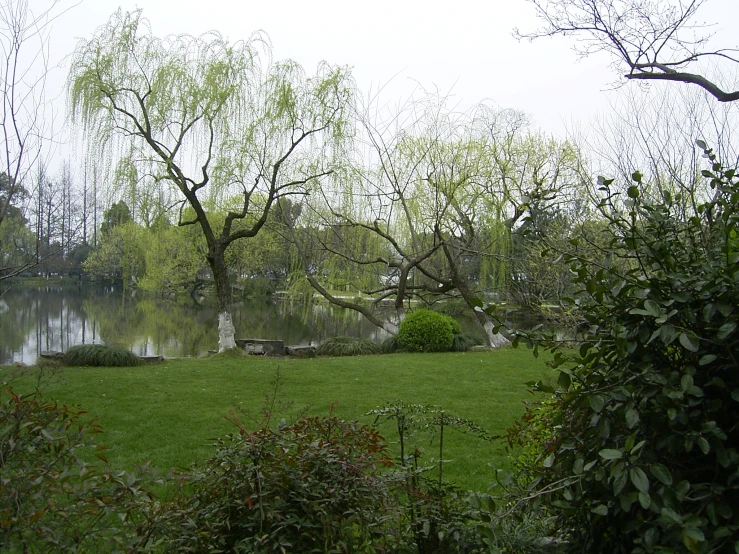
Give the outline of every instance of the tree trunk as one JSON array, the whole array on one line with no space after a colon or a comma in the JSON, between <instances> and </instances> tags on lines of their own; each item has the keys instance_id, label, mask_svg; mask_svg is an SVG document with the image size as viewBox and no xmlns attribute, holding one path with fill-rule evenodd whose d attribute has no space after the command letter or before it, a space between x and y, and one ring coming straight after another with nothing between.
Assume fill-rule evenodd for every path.
<instances>
[{"instance_id":1,"label":"tree trunk","mask_svg":"<svg viewBox=\"0 0 739 554\"><path fill-rule=\"evenodd\" d=\"M231 308L232 300L232 291L228 275L228 270L225 263L224 252L225 248L221 244L217 243L210 246L207 258L211 268L215 282L218 314L219 346L219 352L232 349L236 346L235 341L235 329L233 324Z\"/></svg>"},{"instance_id":2,"label":"tree trunk","mask_svg":"<svg viewBox=\"0 0 739 554\"><path fill-rule=\"evenodd\" d=\"M469 308L472 309L478 321L485 331L488 345L493 348L509 345L510 341L506 337L499 333L494 332L495 325L491 317L486 313L477 308L473 298L474 296L470 290L466 280L460 274L456 262L448 246L445 241L443 244L443 250L449 263L452 274L452 279L454 284Z\"/></svg>"},{"instance_id":3,"label":"tree trunk","mask_svg":"<svg viewBox=\"0 0 739 554\"><path fill-rule=\"evenodd\" d=\"M500 333L495 333L493 329L495 326L492 320L487 315L487 321L484 322L483 326L486 332L489 344L489 346L495 348L511 344L510 340ZM478 318L480 317L478 314Z\"/></svg>"}]
</instances>

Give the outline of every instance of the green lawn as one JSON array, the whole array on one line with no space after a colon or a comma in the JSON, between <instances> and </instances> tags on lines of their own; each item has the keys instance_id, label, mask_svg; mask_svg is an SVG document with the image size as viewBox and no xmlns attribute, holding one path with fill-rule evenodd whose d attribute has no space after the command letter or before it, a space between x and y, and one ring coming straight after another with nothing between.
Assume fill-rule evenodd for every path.
<instances>
[{"instance_id":1,"label":"green lawn","mask_svg":"<svg viewBox=\"0 0 739 554\"><path fill-rule=\"evenodd\" d=\"M214 452L208 441L235 429L225 418L231 410L240 408L257 417L278 369L281 376L280 400L293 402L293 407L280 410L280 416L289 421L302 407L309 406L308 415L326 415L335 402L334 413L339 417L372 423L372 417L362 417L369 410L397 399L409 404L428 404L441 406L448 414L467 418L479 424L493 434L503 433L524 410L524 401L533 399L524 382L552 376L542 357L535 359L527 349L504 348L493 352L428 354L399 354L345 358L281 359L251 356L169 360L161 364L131 368L65 368L44 392L62 403L79 405L102 424L105 433L97 441L108 446L108 459L113 466L131 469L138 463L148 460L161 469L186 468L192 463L206 460ZM485 490L493 475L490 463L508 466L502 441L489 442L450 431L445 434L445 478L464 488ZM416 440L426 460L437 456L438 444L425 435ZM384 435L391 443L397 437L389 427L382 430ZM1 368L2 381L7 381L11 368ZM28 387L27 379L14 385L20 389Z\"/></svg>"}]
</instances>

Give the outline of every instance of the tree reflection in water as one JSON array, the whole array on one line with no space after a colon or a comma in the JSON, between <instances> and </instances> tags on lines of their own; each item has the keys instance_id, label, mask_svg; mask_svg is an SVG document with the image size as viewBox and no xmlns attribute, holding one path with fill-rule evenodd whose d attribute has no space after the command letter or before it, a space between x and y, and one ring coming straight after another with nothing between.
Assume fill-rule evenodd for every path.
<instances>
[{"instance_id":1,"label":"tree reflection in water","mask_svg":"<svg viewBox=\"0 0 739 554\"><path fill-rule=\"evenodd\" d=\"M78 286L12 287L0 297L0 364L19 362L33 364L42 350L66 351L72 345L100 343L122 346L140 355L197 356L217 347L218 342L216 313L214 307L197 305L193 300L164 300L128 291L125 297L119 287ZM238 302L234 305L234 323L238 338L282 339L287 344L317 344L329 337L347 335L380 341L386 337L385 333L366 321L358 313L319 304L308 304L291 301L272 301L263 298Z\"/></svg>"}]
</instances>

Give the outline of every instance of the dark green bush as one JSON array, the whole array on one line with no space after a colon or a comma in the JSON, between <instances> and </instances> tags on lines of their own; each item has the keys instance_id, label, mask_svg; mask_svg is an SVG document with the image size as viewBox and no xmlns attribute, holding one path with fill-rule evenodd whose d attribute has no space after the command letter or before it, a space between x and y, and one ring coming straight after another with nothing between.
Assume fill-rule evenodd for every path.
<instances>
[{"instance_id":1,"label":"dark green bush","mask_svg":"<svg viewBox=\"0 0 739 554\"><path fill-rule=\"evenodd\" d=\"M65 363L69 366L89 366L112 367L135 366L140 364L139 358L131 352L122 348L99 344L94 344L90 345L79 345L71 347L65 354Z\"/></svg>"},{"instance_id":2,"label":"dark green bush","mask_svg":"<svg viewBox=\"0 0 739 554\"><path fill-rule=\"evenodd\" d=\"M451 351L458 352L464 352L468 350L473 346L480 345L484 343L478 336L467 334L461 333L457 333L453 335Z\"/></svg>"},{"instance_id":3,"label":"dark green bush","mask_svg":"<svg viewBox=\"0 0 739 554\"><path fill-rule=\"evenodd\" d=\"M88 552L130 551L146 541L145 533L140 533L151 507L150 496L143 487L142 476L103 470L82 460L81 456L89 457L92 452L103 455L93 442L93 436L101 431L99 426L82 420L84 412L46 400L37 392L25 395L17 394L8 386L0 391L0 550L5 553Z\"/></svg>"},{"instance_id":4,"label":"dark green bush","mask_svg":"<svg viewBox=\"0 0 739 554\"><path fill-rule=\"evenodd\" d=\"M372 341L353 337L343 336L338 336L325 340L316 350L317 356L344 356L367 355L378 354L382 351L380 345Z\"/></svg>"},{"instance_id":5,"label":"dark green bush","mask_svg":"<svg viewBox=\"0 0 739 554\"><path fill-rule=\"evenodd\" d=\"M384 468L391 465L383 440L373 428L329 417L304 419L293 425L253 432L243 431L217 443L218 451L203 470L196 471L187 491L178 498L163 520L164 536L170 549L185 552L360 552L397 551L396 546L408 541L401 507L391 492L397 484Z\"/></svg>"},{"instance_id":6,"label":"dark green bush","mask_svg":"<svg viewBox=\"0 0 739 554\"><path fill-rule=\"evenodd\" d=\"M455 329L459 331L459 324L450 316L424 309L418 309L408 314L401 323L398 334L398 344L402 349L413 352L434 352L449 351L452 346Z\"/></svg>"},{"instance_id":7,"label":"dark green bush","mask_svg":"<svg viewBox=\"0 0 739 554\"><path fill-rule=\"evenodd\" d=\"M451 328L453 335L457 335L462 334L462 330L460 324L456 319L450 315L446 314L442 314L447 320Z\"/></svg>"},{"instance_id":8,"label":"dark green bush","mask_svg":"<svg viewBox=\"0 0 739 554\"><path fill-rule=\"evenodd\" d=\"M381 352L384 354L388 354L397 352L401 349L398 343L397 335L392 335L383 341L381 345Z\"/></svg>"},{"instance_id":9,"label":"dark green bush","mask_svg":"<svg viewBox=\"0 0 739 554\"><path fill-rule=\"evenodd\" d=\"M559 369L558 390L554 398L553 436L532 463L530 489L522 494L554 515L568 552L736 552L739 524L739 342L739 184L733 170L724 170L711 151L704 149L712 170L703 172L713 189L712 199L687 214L681 199L665 193L660 203L642 200L641 175L635 172L626 202L620 204L610 189L611 180L599 180L606 197L601 211L615 233L609 249L629 264L592 266L573 255L566 254L581 290L576 303L588 325L578 351L554 347L554 365ZM555 392L540 382L538 390Z\"/></svg>"}]
</instances>

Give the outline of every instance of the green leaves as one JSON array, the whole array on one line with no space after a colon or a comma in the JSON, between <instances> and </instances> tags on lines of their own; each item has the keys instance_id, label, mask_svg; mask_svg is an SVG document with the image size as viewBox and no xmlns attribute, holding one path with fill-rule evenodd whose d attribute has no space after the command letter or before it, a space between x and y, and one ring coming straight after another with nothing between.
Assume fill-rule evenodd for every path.
<instances>
[{"instance_id":1,"label":"green leaves","mask_svg":"<svg viewBox=\"0 0 739 554\"><path fill-rule=\"evenodd\" d=\"M46 399L38 391L30 394L15 394L9 386L0 390L0 438L3 445L2 462L0 466L0 510L3 520L0 530L0 543L4 552L101 552L120 551L121 543L128 543L126 549L138 550L142 540L134 523L146 520L151 498L144 489L155 481L144 466L136 473L121 471L114 472L82 460L100 453L92 437L101 431L100 426L82 419L84 412ZM81 535L70 531L70 522L84 531Z\"/></svg>"},{"instance_id":2,"label":"green leaves","mask_svg":"<svg viewBox=\"0 0 739 554\"><path fill-rule=\"evenodd\" d=\"M594 394L588 395L588 400L591 407L595 412L600 412L603 408L605 404L605 400L602 396Z\"/></svg>"},{"instance_id":3,"label":"green leaves","mask_svg":"<svg viewBox=\"0 0 739 554\"><path fill-rule=\"evenodd\" d=\"M603 449L598 452L600 457L606 460L615 460L623 458L623 453L621 450L613 449Z\"/></svg>"},{"instance_id":4,"label":"green leaves","mask_svg":"<svg viewBox=\"0 0 739 554\"><path fill-rule=\"evenodd\" d=\"M605 504L601 504L591 509L592 513L602 516L606 516L608 513L608 508Z\"/></svg>"},{"instance_id":5,"label":"green leaves","mask_svg":"<svg viewBox=\"0 0 739 554\"><path fill-rule=\"evenodd\" d=\"M722 341L726 340L735 330L738 324L734 321L729 321L724 324L720 327L716 336L716 340Z\"/></svg>"},{"instance_id":6,"label":"green leaves","mask_svg":"<svg viewBox=\"0 0 739 554\"><path fill-rule=\"evenodd\" d=\"M680 333L679 338L679 342L683 347L691 352L697 352L699 348L700 340L694 332L689 331Z\"/></svg>"},{"instance_id":7,"label":"green leaves","mask_svg":"<svg viewBox=\"0 0 739 554\"><path fill-rule=\"evenodd\" d=\"M684 209L686 199L678 194L666 196L664 203L639 200L647 194L641 175L635 172L622 204L605 179L598 181L605 196L601 213L613 231L611 257L621 256L629 266L622 269L590 265L585 260L576 260L571 269L583 291L575 303L584 322L579 349L574 355L570 386L555 395L561 414L557 422L558 441L550 442L552 466L532 473L539 490L554 486L575 475L584 506L542 500L556 514L558 526L575 531L568 547L574 551L611 551L613 539L626 551L724 551L739 531L739 483L733 477L739 469L739 452L736 446L736 407L739 400L739 376L735 354L739 349L739 270L739 184L733 171L724 170L711 150L706 150L712 166L703 173L714 189L712 199L693 211ZM583 460L596 458L597 462L588 472ZM582 530L582 522L588 520L588 530Z\"/></svg>"},{"instance_id":8,"label":"green leaves","mask_svg":"<svg viewBox=\"0 0 739 554\"><path fill-rule=\"evenodd\" d=\"M655 463L650 466L650 473L659 481L665 485L672 485L673 481L670 471L667 467L659 463Z\"/></svg>"},{"instance_id":9,"label":"green leaves","mask_svg":"<svg viewBox=\"0 0 739 554\"><path fill-rule=\"evenodd\" d=\"M639 414L637 410L633 408L626 409L625 417L627 428L632 429L638 425L640 418Z\"/></svg>"},{"instance_id":10,"label":"green leaves","mask_svg":"<svg viewBox=\"0 0 739 554\"><path fill-rule=\"evenodd\" d=\"M645 494L649 493L649 481L647 476L643 470L639 467L634 467L629 470L629 477L631 482L637 490Z\"/></svg>"}]
</instances>

